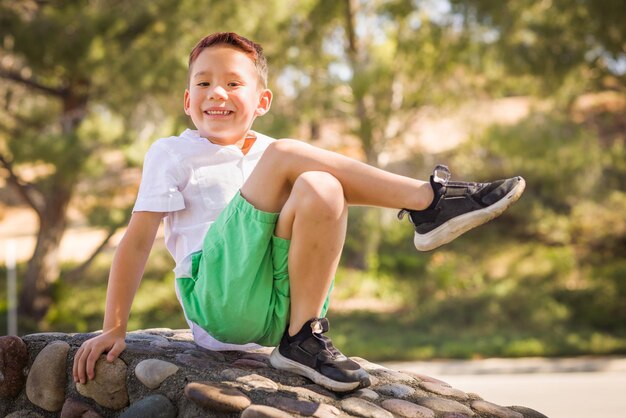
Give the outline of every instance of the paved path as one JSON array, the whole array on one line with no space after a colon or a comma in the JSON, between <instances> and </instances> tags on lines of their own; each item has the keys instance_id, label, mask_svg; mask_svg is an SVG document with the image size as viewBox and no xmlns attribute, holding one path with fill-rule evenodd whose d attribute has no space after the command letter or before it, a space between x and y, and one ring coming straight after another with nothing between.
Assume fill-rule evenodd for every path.
<instances>
[{"instance_id":1,"label":"paved path","mask_svg":"<svg viewBox=\"0 0 626 418\"><path fill-rule=\"evenodd\" d=\"M414 371L442 379L455 387L465 391L478 393L486 399L504 406L523 405L537 410L552 418L626 418L626 358L613 357L607 358L537 359L492 359L472 361L449 361L394 363L383 364L393 369Z\"/></svg>"}]
</instances>

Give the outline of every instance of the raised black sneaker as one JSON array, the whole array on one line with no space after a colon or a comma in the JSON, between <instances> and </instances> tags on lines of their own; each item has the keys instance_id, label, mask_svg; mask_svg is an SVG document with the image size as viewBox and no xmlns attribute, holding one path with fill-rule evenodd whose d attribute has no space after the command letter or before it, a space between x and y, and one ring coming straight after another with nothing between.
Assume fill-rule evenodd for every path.
<instances>
[{"instance_id":1,"label":"raised black sneaker","mask_svg":"<svg viewBox=\"0 0 626 418\"><path fill-rule=\"evenodd\" d=\"M520 176L488 183L456 182L449 181L451 175L447 166L437 165L429 179L434 192L434 199L430 206L423 210L415 210L403 209L397 214L400 221L406 213L415 230L414 245L420 251L429 251L453 240L467 231L485 223L501 214L512 204L519 199L525 189L525 180Z\"/></svg>"},{"instance_id":2,"label":"raised black sneaker","mask_svg":"<svg viewBox=\"0 0 626 418\"><path fill-rule=\"evenodd\" d=\"M329 330L329 321L325 318L313 318L305 323L299 332L291 338L286 330L278 347L273 350L270 357L270 363L277 369L289 371L306 377L319 385L336 392L345 392L368 386L370 385L369 375L359 364L348 358L335 348L329 338L323 334Z\"/></svg>"}]
</instances>

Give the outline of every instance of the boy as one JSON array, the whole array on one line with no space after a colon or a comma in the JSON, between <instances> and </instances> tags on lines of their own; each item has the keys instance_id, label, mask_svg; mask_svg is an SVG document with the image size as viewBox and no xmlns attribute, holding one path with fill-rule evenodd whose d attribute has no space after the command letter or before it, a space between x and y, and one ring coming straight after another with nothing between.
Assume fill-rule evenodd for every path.
<instances>
[{"instance_id":1,"label":"boy","mask_svg":"<svg viewBox=\"0 0 626 418\"><path fill-rule=\"evenodd\" d=\"M213 350L247 349L278 345L269 358L274 367L298 373L331 390L342 392L370 385L366 371L335 348L325 334L329 325L325 317L329 294L345 238L349 204L401 208L399 218L407 214L415 229L414 243L419 250L433 249L500 214L523 193L524 180L519 177L485 184L450 182L447 167L437 166L429 183L385 172L349 158L293 140L274 140L250 129L254 120L269 111L273 94L267 87L267 65L260 46L234 33L217 33L203 38L190 53L188 86L184 96L184 109L198 130L185 130L180 136L156 140L146 156L141 184L130 223L114 257L109 280L103 332L83 344L76 353L73 370L75 382L93 378L95 362L104 351L111 362L124 350L126 327L130 308L161 220L165 222L165 242L176 262L176 291L197 344Z\"/></svg>"}]
</instances>

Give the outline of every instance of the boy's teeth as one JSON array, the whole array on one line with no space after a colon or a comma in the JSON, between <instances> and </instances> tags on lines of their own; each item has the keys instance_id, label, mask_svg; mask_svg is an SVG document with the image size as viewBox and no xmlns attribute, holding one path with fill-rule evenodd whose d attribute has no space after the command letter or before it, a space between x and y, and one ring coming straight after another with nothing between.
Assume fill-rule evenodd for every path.
<instances>
[{"instance_id":1,"label":"boy's teeth","mask_svg":"<svg viewBox=\"0 0 626 418\"><path fill-rule=\"evenodd\" d=\"M226 115L230 114L230 111L226 110L209 110L204 113L206 113L210 115Z\"/></svg>"}]
</instances>

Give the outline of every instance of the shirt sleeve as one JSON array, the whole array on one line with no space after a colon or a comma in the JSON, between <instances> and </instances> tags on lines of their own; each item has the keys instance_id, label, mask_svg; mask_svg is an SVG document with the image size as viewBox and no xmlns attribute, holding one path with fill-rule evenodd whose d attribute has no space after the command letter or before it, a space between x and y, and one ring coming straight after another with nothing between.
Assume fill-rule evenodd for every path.
<instances>
[{"instance_id":1,"label":"shirt sleeve","mask_svg":"<svg viewBox=\"0 0 626 418\"><path fill-rule=\"evenodd\" d=\"M174 212L185 208L185 204L181 190L186 182L184 170L178 160L172 152L170 152L163 142L165 140L161 140L154 143L149 149L144 160L142 177L138 193L133 212L141 211L158 212Z\"/></svg>"}]
</instances>

